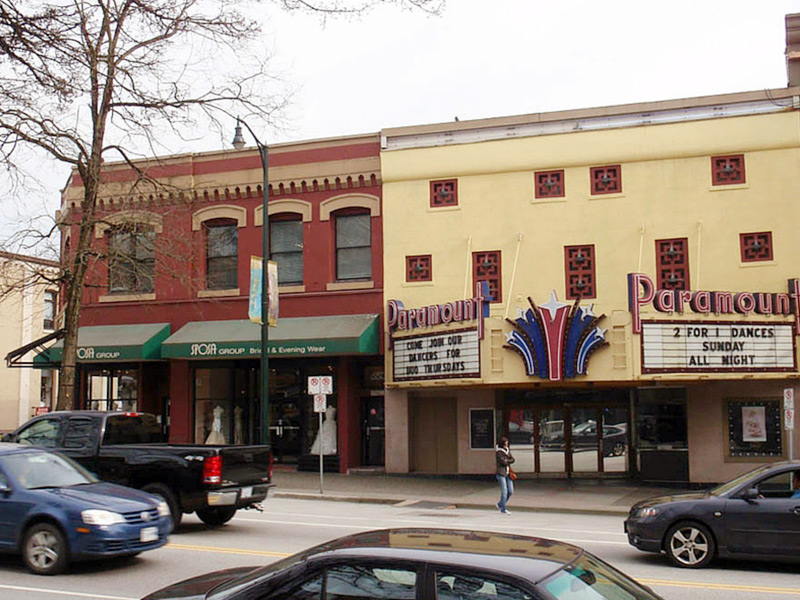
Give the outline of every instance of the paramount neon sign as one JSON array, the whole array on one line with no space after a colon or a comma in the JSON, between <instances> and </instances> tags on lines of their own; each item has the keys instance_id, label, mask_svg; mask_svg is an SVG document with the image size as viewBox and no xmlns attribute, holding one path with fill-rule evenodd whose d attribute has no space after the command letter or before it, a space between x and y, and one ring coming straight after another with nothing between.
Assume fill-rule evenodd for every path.
<instances>
[{"instance_id":1,"label":"paramount neon sign","mask_svg":"<svg viewBox=\"0 0 800 600\"><path fill-rule=\"evenodd\" d=\"M788 279L788 293L701 291L657 289L653 281L649 276L639 273L629 273L628 278L629 309L632 314L632 331L636 334L641 333L641 308L651 303L656 311L667 313L683 313L687 310L700 314L739 314L747 316L751 313L763 315L793 315L795 319L795 333L800 332L800 279Z\"/></svg>"},{"instance_id":2,"label":"paramount neon sign","mask_svg":"<svg viewBox=\"0 0 800 600\"><path fill-rule=\"evenodd\" d=\"M488 314L489 307L487 300L488 291L485 282L477 282L476 287L476 295L472 298L417 308L405 309L403 303L398 300L388 300L387 305L388 328L391 333L420 328L425 328L469 321L477 321L479 339L483 339L483 320Z\"/></svg>"}]
</instances>

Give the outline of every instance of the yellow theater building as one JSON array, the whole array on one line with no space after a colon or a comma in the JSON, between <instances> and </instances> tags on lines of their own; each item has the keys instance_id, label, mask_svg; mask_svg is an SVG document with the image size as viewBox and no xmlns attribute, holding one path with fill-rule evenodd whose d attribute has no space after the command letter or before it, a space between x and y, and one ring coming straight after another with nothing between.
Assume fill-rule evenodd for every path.
<instances>
[{"instance_id":1,"label":"yellow theater building","mask_svg":"<svg viewBox=\"0 0 800 600\"><path fill-rule=\"evenodd\" d=\"M789 87L783 89L383 130L382 145L386 346L386 472L494 473L494 446L499 435L509 436L517 471L530 477L639 477L648 481L699 483L723 481L756 465L800 455L791 409L798 390L797 334L800 315L800 202L800 77L794 77L790 45Z\"/></svg>"}]
</instances>

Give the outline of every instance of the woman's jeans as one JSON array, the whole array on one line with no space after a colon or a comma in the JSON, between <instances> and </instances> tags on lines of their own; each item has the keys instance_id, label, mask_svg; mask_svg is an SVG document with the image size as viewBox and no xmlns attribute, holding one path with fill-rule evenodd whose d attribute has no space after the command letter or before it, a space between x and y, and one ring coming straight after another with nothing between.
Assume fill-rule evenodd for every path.
<instances>
[{"instance_id":1,"label":"woman's jeans","mask_svg":"<svg viewBox=\"0 0 800 600\"><path fill-rule=\"evenodd\" d=\"M500 487L500 500L497 505L501 512L506 512L506 506L508 501L514 492L514 482L507 476L497 474L496 477Z\"/></svg>"}]
</instances>

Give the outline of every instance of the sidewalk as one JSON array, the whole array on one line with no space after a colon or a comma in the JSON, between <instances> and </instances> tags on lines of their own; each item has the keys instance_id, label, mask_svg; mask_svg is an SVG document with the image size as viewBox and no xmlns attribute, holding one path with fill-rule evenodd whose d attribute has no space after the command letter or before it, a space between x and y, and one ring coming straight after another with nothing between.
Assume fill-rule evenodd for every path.
<instances>
[{"instance_id":1,"label":"sidewalk","mask_svg":"<svg viewBox=\"0 0 800 600\"><path fill-rule=\"evenodd\" d=\"M322 499L337 501L378 503L411 505L418 504L427 508L450 506L460 508L483 508L494 510L499 497L498 485L494 479L419 475L353 474L324 473L323 493L320 494L319 472L300 472L280 469L275 470L273 480L276 486L269 495L280 498ZM547 480L527 479L523 478L516 481L516 491L508 506L515 511L538 511L625 515L635 502L653 496L687 492L686 488L653 486L627 480L589 480L579 479Z\"/></svg>"}]
</instances>

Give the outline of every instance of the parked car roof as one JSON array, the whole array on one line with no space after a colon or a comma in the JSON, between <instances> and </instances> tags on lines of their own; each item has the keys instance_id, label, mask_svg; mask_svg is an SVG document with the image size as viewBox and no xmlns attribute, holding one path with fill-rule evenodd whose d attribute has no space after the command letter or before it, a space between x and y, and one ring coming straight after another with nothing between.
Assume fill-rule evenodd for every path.
<instances>
[{"instance_id":1,"label":"parked car roof","mask_svg":"<svg viewBox=\"0 0 800 600\"><path fill-rule=\"evenodd\" d=\"M503 573L513 573L536 583L583 555L583 550L577 546L553 540L502 533L428 528L404 528L379 530L355 534L314 547L291 558L298 560L326 563L356 557L380 560L425 562L430 563L457 564L464 568L475 568ZM273 565L250 573L244 578L251 581L270 574L275 569ZM243 582L239 581L230 585L237 586Z\"/></svg>"}]
</instances>

